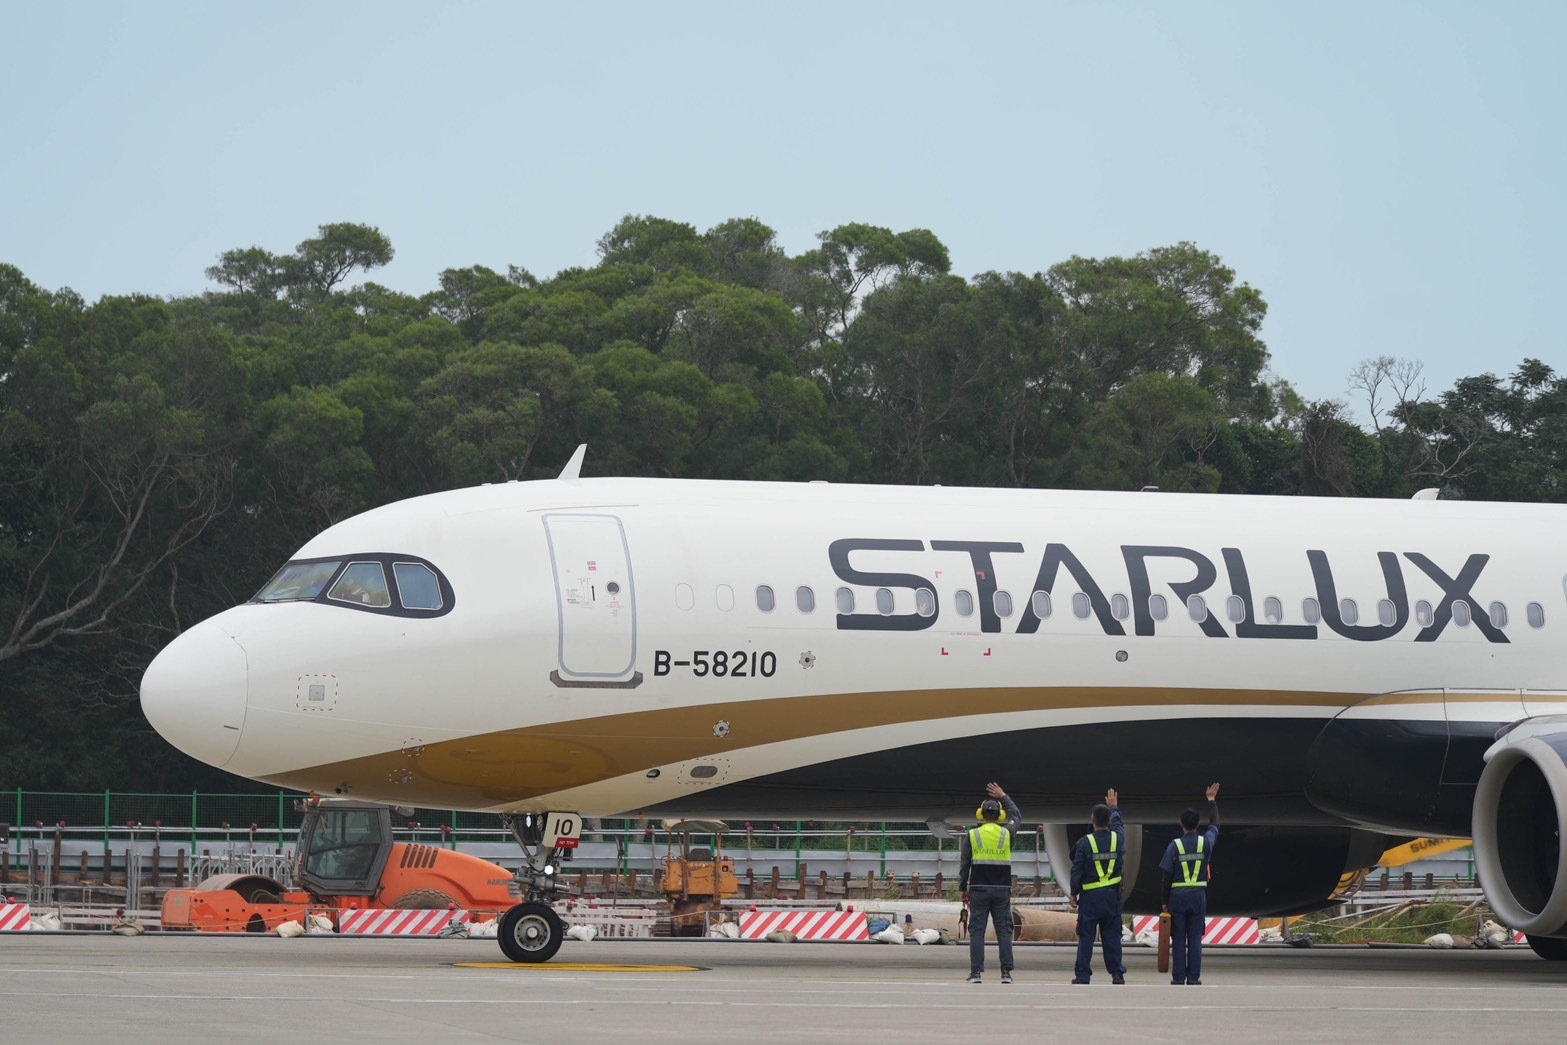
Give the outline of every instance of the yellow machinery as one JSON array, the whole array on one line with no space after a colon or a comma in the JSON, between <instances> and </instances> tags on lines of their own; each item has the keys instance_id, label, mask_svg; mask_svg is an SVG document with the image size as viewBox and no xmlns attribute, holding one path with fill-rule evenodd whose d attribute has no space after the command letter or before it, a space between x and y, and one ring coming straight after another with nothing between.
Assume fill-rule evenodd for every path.
<instances>
[{"instance_id":1,"label":"yellow machinery","mask_svg":"<svg viewBox=\"0 0 1567 1045\"><path fill-rule=\"evenodd\" d=\"M719 820L664 821L664 829L667 833L666 854L660 869L660 890L673 906L672 924L675 935L701 935L705 930L706 912L718 909L721 901L735 895L739 888L733 869L733 860L722 855L721 839L728 826ZM693 834L712 835L713 848L692 846Z\"/></svg>"}]
</instances>

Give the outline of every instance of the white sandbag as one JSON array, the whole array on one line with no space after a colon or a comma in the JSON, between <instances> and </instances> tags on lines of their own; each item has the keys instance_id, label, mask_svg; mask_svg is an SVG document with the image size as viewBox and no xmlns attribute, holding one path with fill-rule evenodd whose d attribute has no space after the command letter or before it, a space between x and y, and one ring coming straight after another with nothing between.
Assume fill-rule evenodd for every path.
<instances>
[{"instance_id":1,"label":"white sandbag","mask_svg":"<svg viewBox=\"0 0 1567 1045\"><path fill-rule=\"evenodd\" d=\"M1429 947L1443 949L1451 949L1454 945L1454 940L1452 935L1447 933L1438 933L1428 938L1424 941L1425 945Z\"/></svg>"},{"instance_id":2,"label":"white sandbag","mask_svg":"<svg viewBox=\"0 0 1567 1045\"><path fill-rule=\"evenodd\" d=\"M34 912L31 917L30 927L31 931L63 931L63 921L58 911L45 911L43 912Z\"/></svg>"},{"instance_id":3,"label":"white sandbag","mask_svg":"<svg viewBox=\"0 0 1567 1045\"><path fill-rule=\"evenodd\" d=\"M940 931L933 928L919 928L909 935L909 939L921 946L940 942Z\"/></svg>"},{"instance_id":4,"label":"white sandbag","mask_svg":"<svg viewBox=\"0 0 1567 1045\"><path fill-rule=\"evenodd\" d=\"M499 922L498 918L486 921L466 923L468 927L468 934L469 938L492 937L497 937Z\"/></svg>"},{"instance_id":5,"label":"white sandbag","mask_svg":"<svg viewBox=\"0 0 1567 1045\"><path fill-rule=\"evenodd\" d=\"M305 934L305 928L298 920L286 920L278 925L275 930L276 935L285 938L290 938L299 936Z\"/></svg>"},{"instance_id":6,"label":"white sandbag","mask_svg":"<svg viewBox=\"0 0 1567 1045\"><path fill-rule=\"evenodd\" d=\"M565 933L567 937L590 943L599 933L595 926L584 924L570 926Z\"/></svg>"},{"instance_id":7,"label":"white sandbag","mask_svg":"<svg viewBox=\"0 0 1567 1045\"><path fill-rule=\"evenodd\" d=\"M905 938L902 930L895 926L890 926L886 929L873 935L871 939L878 942L900 945L904 943Z\"/></svg>"},{"instance_id":8,"label":"white sandbag","mask_svg":"<svg viewBox=\"0 0 1567 1045\"><path fill-rule=\"evenodd\" d=\"M330 917L322 914L312 914L307 917L306 934L317 935L332 934L336 932L335 928Z\"/></svg>"}]
</instances>

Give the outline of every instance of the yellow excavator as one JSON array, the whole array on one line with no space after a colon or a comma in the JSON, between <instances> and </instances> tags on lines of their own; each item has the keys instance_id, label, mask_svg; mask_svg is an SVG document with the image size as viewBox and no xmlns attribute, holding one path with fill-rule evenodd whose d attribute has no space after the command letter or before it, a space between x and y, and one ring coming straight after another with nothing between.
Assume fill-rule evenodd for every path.
<instances>
[{"instance_id":1,"label":"yellow excavator","mask_svg":"<svg viewBox=\"0 0 1567 1045\"><path fill-rule=\"evenodd\" d=\"M1343 875L1331 896L1332 901L1346 898L1359 890L1369 875L1376 870L1391 870L1411 863L1467 848L1472 844L1469 839L1419 838L1387 850L1373 866Z\"/></svg>"},{"instance_id":2,"label":"yellow excavator","mask_svg":"<svg viewBox=\"0 0 1567 1045\"><path fill-rule=\"evenodd\" d=\"M1329 904L1346 900L1359 890L1372 872L1380 869L1389 870L1432 857L1468 848L1472 843L1467 839L1419 838L1387 850L1372 867L1344 874L1328 899ZM1265 929L1281 927L1289 919L1285 918L1259 919L1259 927Z\"/></svg>"}]
</instances>

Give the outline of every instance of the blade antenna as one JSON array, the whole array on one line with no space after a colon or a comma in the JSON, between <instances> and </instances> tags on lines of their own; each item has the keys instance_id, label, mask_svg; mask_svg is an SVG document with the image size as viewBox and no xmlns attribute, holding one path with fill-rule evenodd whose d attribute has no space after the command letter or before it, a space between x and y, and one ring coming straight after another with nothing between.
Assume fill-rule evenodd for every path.
<instances>
[{"instance_id":1,"label":"blade antenna","mask_svg":"<svg viewBox=\"0 0 1567 1045\"><path fill-rule=\"evenodd\" d=\"M562 480L574 480L580 478L580 473L587 449L587 443L579 444L572 456L563 469L558 478Z\"/></svg>"}]
</instances>

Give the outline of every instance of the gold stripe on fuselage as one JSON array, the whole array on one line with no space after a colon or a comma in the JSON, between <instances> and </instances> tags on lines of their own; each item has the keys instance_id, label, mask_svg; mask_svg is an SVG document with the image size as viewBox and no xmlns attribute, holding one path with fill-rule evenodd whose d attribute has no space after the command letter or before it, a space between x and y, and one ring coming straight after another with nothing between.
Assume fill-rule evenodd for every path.
<instances>
[{"instance_id":1,"label":"gold stripe on fuselage","mask_svg":"<svg viewBox=\"0 0 1567 1045\"><path fill-rule=\"evenodd\" d=\"M437 808L525 803L534 797L699 758L723 757L757 746L893 725L985 715L1115 708L1180 707L1180 718L1200 717L1203 711L1251 707L1311 709L1310 715L1327 720L1333 712L1364 701L1359 695L1302 691L1054 687L1011 688L834 694L705 704L640 711L503 730L449 741L424 743L416 754L395 750L323 765L259 774L260 779L301 790L320 789L325 781L340 781L357 790L406 792L410 803ZM1442 704L1442 694L1390 694L1414 698L1407 703ZM727 736L715 736L714 725L721 720L730 724ZM1487 700L1489 693L1463 699Z\"/></svg>"}]
</instances>

